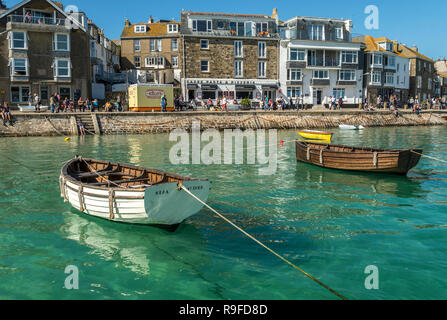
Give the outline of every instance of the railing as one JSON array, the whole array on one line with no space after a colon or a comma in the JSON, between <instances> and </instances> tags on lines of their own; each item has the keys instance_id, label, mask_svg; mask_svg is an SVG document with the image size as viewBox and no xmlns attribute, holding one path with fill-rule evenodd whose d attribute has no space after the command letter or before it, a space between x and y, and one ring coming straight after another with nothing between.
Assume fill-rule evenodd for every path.
<instances>
[{"instance_id":1,"label":"railing","mask_svg":"<svg viewBox=\"0 0 447 320\"><path fill-rule=\"evenodd\" d=\"M8 18L8 22L17 23L39 24L40 25L61 25L61 26L65 25L65 19L61 19L52 17L43 17L20 15L9 15Z\"/></svg>"},{"instance_id":2,"label":"railing","mask_svg":"<svg viewBox=\"0 0 447 320\"><path fill-rule=\"evenodd\" d=\"M335 58L328 58L324 59L322 58L319 58L315 59L309 59L308 62L308 66L313 67L338 67L340 64L340 60Z\"/></svg>"},{"instance_id":3,"label":"railing","mask_svg":"<svg viewBox=\"0 0 447 320\"><path fill-rule=\"evenodd\" d=\"M96 74L96 78L97 82L99 80L105 81L111 83L121 83L126 82L126 74L124 73L113 73L105 72L101 72Z\"/></svg>"},{"instance_id":4,"label":"railing","mask_svg":"<svg viewBox=\"0 0 447 320\"><path fill-rule=\"evenodd\" d=\"M229 36L238 37L245 37L250 38L254 37L273 38L279 39L280 35L277 33L262 32L256 33L242 34L238 34L238 32L233 30L212 30L208 32L204 31L194 31L190 30L196 35L211 36L218 36L231 37Z\"/></svg>"}]
</instances>

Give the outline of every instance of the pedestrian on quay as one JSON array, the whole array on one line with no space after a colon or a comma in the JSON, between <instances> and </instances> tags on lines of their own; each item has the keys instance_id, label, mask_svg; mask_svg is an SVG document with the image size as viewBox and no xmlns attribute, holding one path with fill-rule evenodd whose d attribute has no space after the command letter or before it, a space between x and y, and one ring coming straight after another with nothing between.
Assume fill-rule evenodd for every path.
<instances>
[{"instance_id":1,"label":"pedestrian on quay","mask_svg":"<svg viewBox=\"0 0 447 320\"><path fill-rule=\"evenodd\" d=\"M343 104L343 99L341 96L338 101L338 109L341 110L342 110Z\"/></svg>"},{"instance_id":2,"label":"pedestrian on quay","mask_svg":"<svg viewBox=\"0 0 447 320\"><path fill-rule=\"evenodd\" d=\"M33 101L34 99L35 112L40 112L41 101L39 96L38 94L34 94L34 98Z\"/></svg>"},{"instance_id":3,"label":"pedestrian on quay","mask_svg":"<svg viewBox=\"0 0 447 320\"><path fill-rule=\"evenodd\" d=\"M82 99L82 98L81 96L77 102L77 105L80 112L84 112L85 111L84 102Z\"/></svg>"},{"instance_id":4,"label":"pedestrian on quay","mask_svg":"<svg viewBox=\"0 0 447 320\"><path fill-rule=\"evenodd\" d=\"M222 103L222 111L224 111L228 112L227 105L227 99L226 95L224 95Z\"/></svg>"},{"instance_id":5,"label":"pedestrian on quay","mask_svg":"<svg viewBox=\"0 0 447 320\"><path fill-rule=\"evenodd\" d=\"M95 111L96 108L99 112L99 104L97 99L94 99L92 103L92 112L96 112Z\"/></svg>"},{"instance_id":6,"label":"pedestrian on quay","mask_svg":"<svg viewBox=\"0 0 447 320\"><path fill-rule=\"evenodd\" d=\"M91 112L92 112L92 103L90 99L88 97L85 102L85 105L88 111Z\"/></svg>"},{"instance_id":7,"label":"pedestrian on quay","mask_svg":"<svg viewBox=\"0 0 447 320\"><path fill-rule=\"evenodd\" d=\"M51 113L54 113L56 109L55 96L53 95L51 96L50 97L50 105Z\"/></svg>"},{"instance_id":8,"label":"pedestrian on quay","mask_svg":"<svg viewBox=\"0 0 447 320\"><path fill-rule=\"evenodd\" d=\"M34 99L32 94L31 91L30 91L28 95L28 103L30 107L34 104L33 103Z\"/></svg>"},{"instance_id":9,"label":"pedestrian on quay","mask_svg":"<svg viewBox=\"0 0 447 320\"><path fill-rule=\"evenodd\" d=\"M13 125L11 119L10 110L7 102L3 102L5 103L2 106L0 103L0 107L1 115L3 122L3 124L6 128L6 121L8 121L11 126Z\"/></svg>"}]
</instances>

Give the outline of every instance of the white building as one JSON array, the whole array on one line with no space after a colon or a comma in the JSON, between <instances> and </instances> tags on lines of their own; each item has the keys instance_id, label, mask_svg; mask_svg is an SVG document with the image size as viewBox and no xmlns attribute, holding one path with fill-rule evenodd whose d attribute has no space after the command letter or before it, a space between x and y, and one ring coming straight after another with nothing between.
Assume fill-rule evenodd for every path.
<instances>
[{"instance_id":1,"label":"white building","mask_svg":"<svg viewBox=\"0 0 447 320\"><path fill-rule=\"evenodd\" d=\"M328 104L330 97L343 98L344 106L358 106L362 98L362 83L363 72L360 67L359 54L361 44L352 42L352 22L348 20L302 17L295 17L283 23L280 29L281 36L280 55L280 75L281 93L294 101L298 97L303 104L312 105L321 105Z\"/></svg>"}]
</instances>

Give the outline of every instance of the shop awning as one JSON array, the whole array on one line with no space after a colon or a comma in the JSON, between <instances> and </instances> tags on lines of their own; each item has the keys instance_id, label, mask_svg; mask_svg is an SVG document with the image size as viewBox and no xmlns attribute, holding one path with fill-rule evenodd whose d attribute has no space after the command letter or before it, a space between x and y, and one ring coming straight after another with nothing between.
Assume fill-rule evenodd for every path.
<instances>
[{"instance_id":1,"label":"shop awning","mask_svg":"<svg viewBox=\"0 0 447 320\"><path fill-rule=\"evenodd\" d=\"M265 90L277 90L278 88L278 86L276 85L262 85L262 89Z\"/></svg>"},{"instance_id":2,"label":"shop awning","mask_svg":"<svg viewBox=\"0 0 447 320\"><path fill-rule=\"evenodd\" d=\"M217 90L218 86L216 85L202 85L201 88L203 90Z\"/></svg>"},{"instance_id":3,"label":"shop awning","mask_svg":"<svg viewBox=\"0 0 447 320\"><path fill-rule=\"evenodd\" d=\"M194 90L198 88L198 85L196 84L187 84L187 89L190 90Z\"/></svg>"},{"instance_id":4,"label":"shop awning","mask_svg":"<svg viewBox=\"0 0 447 320\"><path fill-rule=\"evenodd\" d=\"M246 90L252 90L256 89L256 86L254 85L236 85L235 88L237 90L241 90L239 91Z\"/></svg>"}]
</instances>

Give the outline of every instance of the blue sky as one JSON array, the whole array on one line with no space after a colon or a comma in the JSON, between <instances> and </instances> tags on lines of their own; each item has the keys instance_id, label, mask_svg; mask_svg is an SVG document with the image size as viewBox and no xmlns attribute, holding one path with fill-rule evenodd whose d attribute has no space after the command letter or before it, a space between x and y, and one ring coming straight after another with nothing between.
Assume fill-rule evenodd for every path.
<instances>
[{"instance_id":1,"label":"blue sky","mask_svg":"<svg viewBox=\"0 0 447 320\"><path fill-rule=\"evenodd\" d=\"M237 13L271 14L273 8L277 7L281 19L286 20L295 16L304 16L338 18L353 19L354 34L368 34L376 37L385 36L393 40L397 40L409 46L417 45L422 53L434 59L447 57L447 0L439 0L326 0L299 1L237 0L213 1L206 0L190 1L171 0L167 1L129 0L125 1L121 0L62 0L65 6L74 5L84 12L100 27L104 28L106 36L113 39L119 39L126 17L132 22L146 22L150 15L156 19L179 19L181 10L212 12ZM368 5L375 5L379 10L379 30L366 30L364 22L368 15L363 12ZM5 0L9 7L20 1L14 0Z\"/></svg>"}]
</instances>

